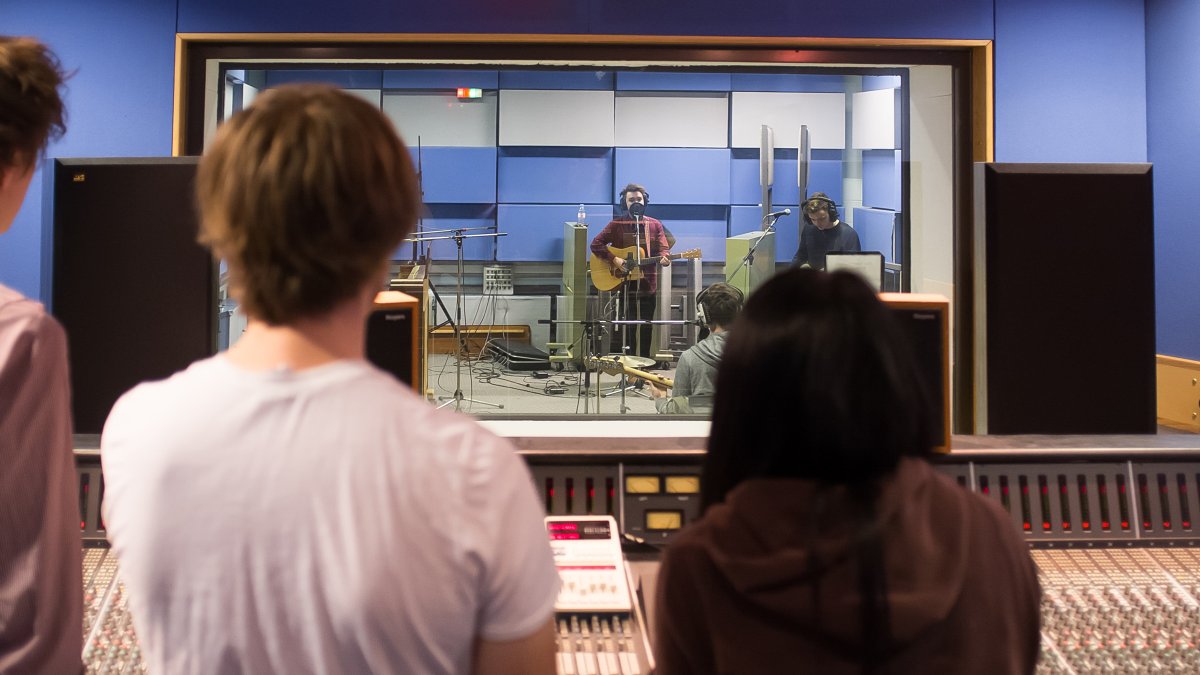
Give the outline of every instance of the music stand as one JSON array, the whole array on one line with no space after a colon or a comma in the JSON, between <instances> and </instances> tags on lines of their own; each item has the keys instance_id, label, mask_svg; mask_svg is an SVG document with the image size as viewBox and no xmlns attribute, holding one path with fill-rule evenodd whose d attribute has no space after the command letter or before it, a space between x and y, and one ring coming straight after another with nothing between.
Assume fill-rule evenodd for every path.
<instances>
[{"instance_id":1,"label":"music stand","mask_svg":"<svg viewBox=\"0 0 1200 675\"><path fill-rule=\"evenodd\" d=\"M454 330L454 338L457 351L455 362L456 366L456 387L452 397L439 396L438 399L444 402L436 408L440 409L453 403L456 410L461 410L462 401L504 409L502 404L467 398L461 389L461 379L462 361L467 349L461 330L462 308L464 301L463 281L464 267L463 240L467 238L499 237L508 235L502 232L478 234L462 234L469 229L489 229L487 228L460 228L451 230L451 236L411 238L405 241L426 242L440 240L454 240L456 245L457 269L456 305L455 318L451 323Z\"/></svg>"}]
</instances>

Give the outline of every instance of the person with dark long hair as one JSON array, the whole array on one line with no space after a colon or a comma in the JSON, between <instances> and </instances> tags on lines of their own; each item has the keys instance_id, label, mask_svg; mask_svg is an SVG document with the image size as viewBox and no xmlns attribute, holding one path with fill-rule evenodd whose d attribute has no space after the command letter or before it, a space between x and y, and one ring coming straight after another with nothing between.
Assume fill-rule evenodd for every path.
<instances>
[{"instance_id":1,"label":"person with dark long hair","mask_svg":"<svg viewBox=\"0 0 1200 675\"><path fill-rule=\"evenodd\" d=\"M934 414L920 382L910 344L876 295L854 275L793 268L771 279L751 296L729 337L719 369L711 435L702 474L703 517L678 536L666 552L659 576L655 639L659 673L874 673L927 672L1032 673L1039 653L1039 587L1030 555L1003 510L935 471L926 460L932 448Z\"/></svg>"}]
</instances>

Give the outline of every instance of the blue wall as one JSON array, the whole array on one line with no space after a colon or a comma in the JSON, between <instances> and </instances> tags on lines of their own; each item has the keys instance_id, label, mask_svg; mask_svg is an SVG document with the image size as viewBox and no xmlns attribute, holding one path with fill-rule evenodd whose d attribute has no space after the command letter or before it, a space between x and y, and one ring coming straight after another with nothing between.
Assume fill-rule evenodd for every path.
<instances>
[{"instance_id":1,"label":"blue wall","mask_svg":"<svg viewBox=\"0 0 1200 675\"><path fill-rule=\"evenodd\" d=\"M995 29L996 161L1004 162L1146 162L1146 38L1143 2L1139 0L996 0Z\"/></svg>"},{"instance_id":2,"label":"blue wall","mask_svg":"<svg viewBox=\"0 0 1200 675\"><path fill-rule=\"evenodd\" d=\"M733 12L723 0L642 3L633 21L627 3L605 0L577 3L542 0L503 5L485 0L403 0L387 4L365 0L177 0L117 0L104 3L58 0L52 3L0 2L0 32L37 35L57 49L69 68L78 68L68 99L71 115L69 135L49 150L52 156L129 156L170 154L174 32L318 31L323 32L435 32L711 35L995 39L996 148L998 161L1155 161L1158 207L1160 352L1199 358L1195 337L1200 316L1186 299L1195 295L1197 267L1181 258L1199 243L1187 210L1192 185L1199 184L1186 158L1200 149L1200 138L1191 128L1196 109L1197 49L1190 38L1200 27L1199 11L1192 0L920 0L909 3L880 0L816 1L746 0ZM0 240L0 282L39 296L41 218L40 183L36 183L13 231Z\"/></svg>"},{"instance_id":3,"label":"blue wall","mask_svg":"<svg viewBox=\"0 0 1200 675\"><path fill-rule=\"evenodd\" d=\"M1156 250L1156 305L1158 321L1158 352L1190 359L1200 359L1200 309L1196 300L1200 295L1200 267L1196 257L1200 250L1200 229L1197 225L1199 203L1195 196L1200 185L1200 80L1200 50L1196 45L1196 37L1200 32L1200 4L1192 0L1148 0L1147 5L1147 33L1153 38L1147 41L1147 92L1149 160L1154 163Z\"/></svg>"},{"instance_id":4,"label":"blue wall","mask_svg":"<svg viewBox=\"0 0 1200 675\"><path fill-rule=\"evenodd\" d=\"M68 83L66 101L68 108L68 131L62 140L49 147L47 154L53 157L127 156L168 156L171 152L171 137L176 9L174 0L128 0L100 3L77 0L57 0L53 3L0 1L0 33L35 35L53 47L68 71L76 71ZM0 282L33 297L41 297L42 178L40 171L34 178L24 206L10 231L0 238Z\"/></svg>"}]
</instances>

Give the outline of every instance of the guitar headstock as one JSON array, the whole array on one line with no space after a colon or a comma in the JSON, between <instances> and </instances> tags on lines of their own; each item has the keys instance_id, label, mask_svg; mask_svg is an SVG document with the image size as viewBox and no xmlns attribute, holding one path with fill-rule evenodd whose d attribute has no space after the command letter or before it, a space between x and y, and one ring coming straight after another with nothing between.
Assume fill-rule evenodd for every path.
<instances>
[{"instance_id":1,"label":"guitar headstock","mask_svg":"<svg viewBox=\"0 0 1200 675\"><path fill-rule=\"evenodd\" d=\"M702 257L701 250L696 248L684 251L678 256L683 259L698 259Z\"/></svg>"},{"instance_id":2,"label":"guitar headstock","mask_svg":"<svg viewBox=\"0 0 1200 675\"><path fill-rule=\"evenodd\" d=\"M624 371L624 367L616 358L610 357L589 357L585 359L585 364L587 368L594 369L608 375L621 375Z\"/></svg>"}]
</instances>

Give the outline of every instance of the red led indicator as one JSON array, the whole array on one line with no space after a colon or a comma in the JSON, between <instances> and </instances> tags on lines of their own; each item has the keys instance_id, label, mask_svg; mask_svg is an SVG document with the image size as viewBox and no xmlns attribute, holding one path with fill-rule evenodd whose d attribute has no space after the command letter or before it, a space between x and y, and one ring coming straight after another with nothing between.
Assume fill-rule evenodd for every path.
<instances>
[{"instance_id":1,"label":"red led indicator","mask_svg":"<svg viewBox=\"0 0 1200 675\"><path fill-rule=\"evenodd\" d=\"M1191 521L1182 521L1181 526L1185 529L1190 529L1191 527Z\"/></svg>"},{"instance_id":2,"label":"red led indicator","mask_svg":"<svg viewBox=\"0 0 1200 675\"><path fill-rule=\"evenodd\" d=\"M1081 524L1083 529L1086 530L1090 529L1090 521L1083 521Z\"/></svg>"},{"instance_id":3,"label":"red led indicator","mask_svg":"<svg viewBox=\"0 0 1200 675\"><path fill-rule=\"evenodd\" d=\"M1051 523L1048 521L1043 521L1043 530L1048 532L1051 528Z\"/></svg>"},{"instance_id":4,"label":"red led indicator","mask_svg":"<svg viewBox=\"0 0 1200 675\"><path fill-rule=\"evenodd\" d=\"M1009 488L1007 484L1002 484L1001 489L1001 493L1005 496L1009 495Z\"/></svg>"},{"instance_id":5,"label":"red led indicator","mask_svg":"<svg viewBox=\"0 0 1200 675\"><path fill-rule=\"evenodd\" d=\"M1121 521L1121 525L1122 529L1128 530L1129 528L1129 521Z\"/></svg>"},{"instance_id":6,"label":"red led indicator","mask_svg":"<svg viewBox=\"0 0 1200 675\"><path fill-rule=\"evenodd\" d=\"M1023 522L1023 527L1026 531L1031 530L1031 523L1027 522Z\"/></svg>"},{"instance_id":7,"label":"red led indicator","mask_svg":"<svg viewBox=\"0 0 1200 675\"><path fill-rule=\"evenodd\" d=\"M1062 529L1066 530L1070 530L1070 525L1069 521L1062 521Z\"/></svg>"},{"instance_id":8,"label":"red led indicator","mask_svg":"<svg viewBox=\"0 0 1200 675\"><path fill-rule=\"evenodd\" d=\"M1111 526L1109 521L1102 521L1101 525L1103 530L1109 530Z\"/></svg>"},{"instance_id":9,"label":"red led indicator","mask_svg":"<svg viewBox=\"0 0 1200 675\"><path fill-rule=\"evenodd\" d=\"M1171 529L1171 522L1169 521L1163 521L1163 528L1168 530Z\"/></svg>"}]
</instances>

